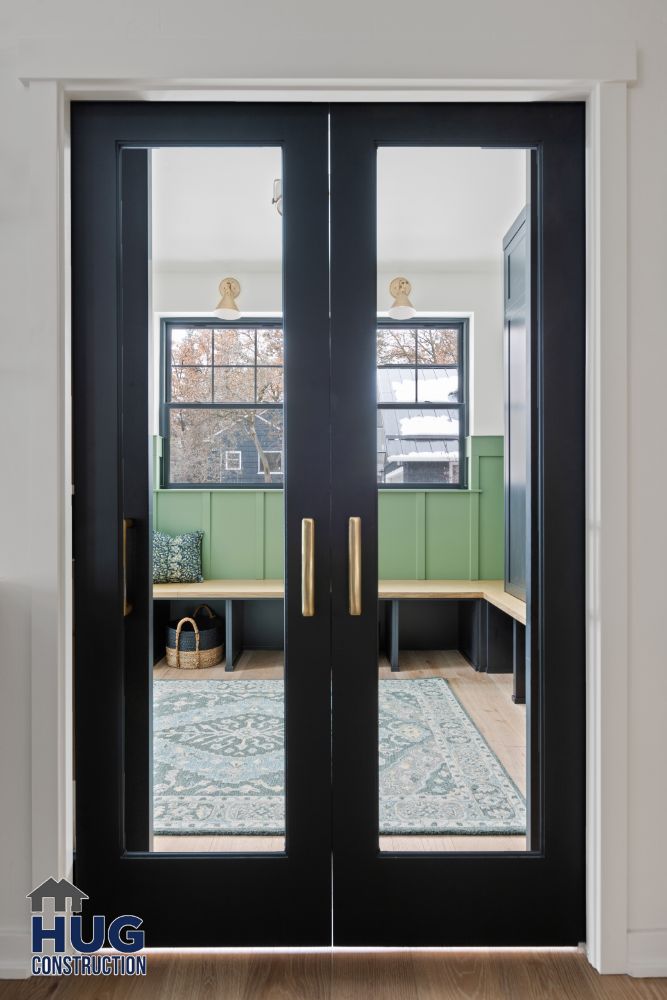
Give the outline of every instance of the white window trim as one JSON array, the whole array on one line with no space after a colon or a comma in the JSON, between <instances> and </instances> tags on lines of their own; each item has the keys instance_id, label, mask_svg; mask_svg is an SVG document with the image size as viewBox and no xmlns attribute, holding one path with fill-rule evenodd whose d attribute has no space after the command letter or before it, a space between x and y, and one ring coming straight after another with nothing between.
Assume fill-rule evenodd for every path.
<instances>
[{"instance_id":1,"label":"white window trim","mask_svg":"<svg viewBox=\"0 0 667 1000\"><path fill-rule=\"evenodd\" d=\"M108 40L30 39L18 44L18 78L27 85L25 138L31 171L31 220L26 268L40 275L40 315L32 330L36 349L53 374L49 391L41 393L34 419L51 430L43 442L44 454L35 455L27 495L31 498L32 550L40 555L30 570L30 585L40 608L30 623L31 673L31 771L32 885L49 875L71 876L73 848L72 721L72 613L70 341L68 99L200 99L393 101L512 100L586 98L588 141L587 195L588 205L588 372L587 429L588 451L587 599L588 636L587 697L588 780L587 799L588 958L599 971L640 973L650 960L636 943L635 960L628 960L627 853L628 504L627 487L627 385L624 365L627 354L627 185L626 82L636 79L636 53L634 45L519 46L509 53L477 38L452 49L448 80L336 80L218 80L219 46L158 39L153 47L108 44ZM15 969L27 958L18 949L26 942L16 930L16 962L7 954L4 964ZM46 512L44 497L56 498Z\"/></svg>"},{"instance_id":2,"label":"white window trim","mask_svg":"<svg viewBox=\"0 0 667 1000\"><path fill-rule=\"evenodd\" d=\"M242 471L242 452L239 450L225 450L225 471L240 472ZM229 456L238 456L238 466L229 466Z\"/></svg>"}]
</instances>

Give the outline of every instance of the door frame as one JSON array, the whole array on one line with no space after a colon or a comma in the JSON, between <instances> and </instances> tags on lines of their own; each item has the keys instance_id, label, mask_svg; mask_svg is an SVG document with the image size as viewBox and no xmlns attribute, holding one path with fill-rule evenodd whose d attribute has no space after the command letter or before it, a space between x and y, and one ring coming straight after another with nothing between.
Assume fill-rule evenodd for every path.
<instances>
[{"instance_id":1,"label":"door frame","mask_svg":"<svg viewBox=\"0 0 667 1000\"><path fill-rule=\"evenodd\" d=\"M225 80L217 77L219 53L180 40L175 51L167 40L157 40L149 53L140 46L132 59L105 40L82 48L46 39L19 46L16 75L28 87L25 130L33 194L29 240L31 274L40 273L41 311L34 341L48 370L33 417L48 428L34 470L33 544L40 558L32 572L40 607L30 626L31 732L32 881L70 873L72 857L71 693L72 671L70 388L69 225L69 101L87 99L163 99L166 88L176 100L195 100L216 95L218 99L364 100L495 100L501 91L505 100L585 98L587 106L587 307L588 341L587 396L587 742L587 912L589 961L601 972L640 972L645 968L628 935L627 896L628 849L627 844L628 519L627 474L628 411L625 360L627 353L627 85L637 78L635 46L582 45L555 53L548 44L523 48L499 67L491 51L476 40L456 45L449 67L450 77L437 80L381 80L374 85L356 80ZM11 968L27 967L27 935L16 934ZM104 84L91 83L90 66L94 64L104 76ZM502 77L506 66L512 66L512 79Z\"/></svg>"}]
</instances>

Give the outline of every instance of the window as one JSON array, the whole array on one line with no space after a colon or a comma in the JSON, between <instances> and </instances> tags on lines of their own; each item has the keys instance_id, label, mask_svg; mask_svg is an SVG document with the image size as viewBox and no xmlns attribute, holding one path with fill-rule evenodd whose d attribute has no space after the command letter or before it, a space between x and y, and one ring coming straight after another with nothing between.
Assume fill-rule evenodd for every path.
<instances>
[{"instance_id":1,"label":"window","mask_svg":"<svg viewBox=\"0 0 667 1000\"><path fill-rule=\"evenodd\" d=\"M165 440L162 465L162 485L166 487L283 485L283 331L280 323L226 324L204 321L164 320L162 341L164 390L162 396L161 432ZM457 489L465 485L463 456L467 429L467 399L466 376L467 329L465 321L436 321L412 325L383 321L377 328L377 479L383 487L437 486Z\"/></svg>"},{"instance_id":2,"label":"window","mask_svg":"<svg viewBox=\"0 0 667 1000\"><path fill-rule=\"evenodd\" d=\"M164 388L161 409L161 432L165 440L163 452L162 485L167 487L233 485L282 485L283 415L283 333L281 325L263 321L261 325L168 320L163 322L162 348Z\"/></svg>"},{"instance_id":3,"label":"window","mask_svg":"<svg viewBox=\"0 0 667 1000\"><path fill-rule=\"evenodd\" d=\"M382 322L377 329L377 403L378 407L377 448L377 479L384 486L435 486L461 488L465 486L464 466L465 438L467 432L466 341L466 322L452 321L422 321L418 326L401 323Z\"/></svg>"},{"instance_id":4,"label":"window","mask_svg":"<svg viewBox=\"0 0 667 1000\"><path fill-rule=\"evenodd\" d=\"M265 451L263 454L258 456L258 474L282 475L282 452L278 451Z\"/></svg>"}]
</instances>

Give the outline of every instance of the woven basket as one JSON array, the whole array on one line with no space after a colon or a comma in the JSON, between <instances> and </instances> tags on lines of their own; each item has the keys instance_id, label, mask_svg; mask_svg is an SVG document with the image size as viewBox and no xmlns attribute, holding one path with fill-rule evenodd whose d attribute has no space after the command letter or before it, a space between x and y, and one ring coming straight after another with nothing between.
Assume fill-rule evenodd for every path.
<instances>
[{"instance_id":1,"label":"woven basket","mask_svg":"<svg viewBox=\"0 0 667 1000\"><path fill-rule=\"evenodd\" d=\"M189 616L197 622L199 633L199 648L201 652L221 645L223 641L224 627L222 621L208 605L202 604ZM188 625L181 631L179 648L181 652L195 652L196 631ZM179 620L171 620L168 625L166 631L166 646L175 651L177 630L179 625ZM181 618L181 623L185 619Z\"/></svg>"},{"instance_id":2,"label":"woven basket","mask_svg":"<svg viewBox=\"0 0 667 1000\"><path fill-rule=\"evenodd\" d=\"M178 622L175 632L175 643L174 648L168 645L166 649L167 666L183 669L202 669L214 666L222 661L223 653L223 645L219 644L207 649L200 649L200 629L194 617L184 617ZM191 624L194 637L194 650L181 650L181 640L183 624ZM212 633L213 629L204 630Z\"/></svg>"}]
</instances>

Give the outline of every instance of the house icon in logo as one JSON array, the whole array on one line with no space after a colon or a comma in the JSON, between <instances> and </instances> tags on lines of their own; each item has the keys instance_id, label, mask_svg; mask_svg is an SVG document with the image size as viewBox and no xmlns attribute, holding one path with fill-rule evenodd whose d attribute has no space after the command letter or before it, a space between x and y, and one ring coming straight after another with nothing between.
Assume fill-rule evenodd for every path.
<instances>
[{"instance_id":1,"label":"house icon in logo","mask_svg":"<svg viewBox=\"0 0 667 1000\"><path fill-rule=\"evenodd\" d=\"M31 900L31 912L43 912L45 899L54 899L54 907L57 912L66 912L68 899L71 905L71 911L77 913L81 912L83 900L89 899L88 895L80 890L65 878L59 880L49 877L44 882L29 893L26 898Z\"/></svg>"}]
</instances>

